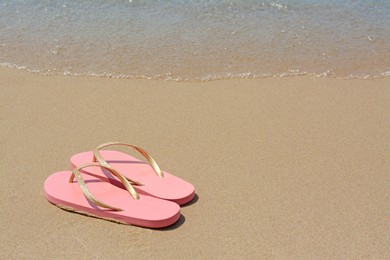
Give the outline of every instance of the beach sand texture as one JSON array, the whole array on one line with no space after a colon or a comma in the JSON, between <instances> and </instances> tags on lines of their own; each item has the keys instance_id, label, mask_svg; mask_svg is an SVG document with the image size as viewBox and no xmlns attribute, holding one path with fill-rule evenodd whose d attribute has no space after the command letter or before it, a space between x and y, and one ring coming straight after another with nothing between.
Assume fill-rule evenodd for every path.
<instances>
[{"instance_id":1,"label":"beach sand texture","mask_svg":"<svg viewBox=\"0 0 390 260\"><path fill-rule=\"evenodd\" d=\"M0 68L0 134L1 200L0 259L119 259L277 259L390 259L390 80L345 80L304 76L283 78L237 79L203 82L172 82L156 80L128 80L65 76L42 76L18 70ZM73 154L91 149L106 141L122 141L138 145L146 149L164 169L195 184L197 196L194 203L182 208L182 217L176 225L162 230L154 230L122 225L61 210L47 202L44 196L43 185L45 178L53 172L69 169L69 159Z\"/></svg>"}]
</instances>

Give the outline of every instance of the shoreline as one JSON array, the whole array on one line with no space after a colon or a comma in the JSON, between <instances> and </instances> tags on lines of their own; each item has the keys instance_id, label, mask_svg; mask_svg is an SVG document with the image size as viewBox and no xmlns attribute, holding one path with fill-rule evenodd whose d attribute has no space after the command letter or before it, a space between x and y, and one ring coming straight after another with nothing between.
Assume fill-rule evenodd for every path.
<instances>
[{"instance_id":1,"label":"shoreline","mask_svg":"<svg viewBox=\"0 0 390 260\"><path fill-rule=\"evenodd\" d=\"M390 175L390 78L365 80L361 79L346 80L305 76L298 77L218 80L203 82L180 82L159 80L119 79L72 76L44 76L9 68L0 68L1 182L3 186L0 197L2 212L0 258L67 258L74 256L84 258L136 256L141 259L163 257L172 259L229 258L389 258ZM44 197L43 182L53 172L69 169L71 155L91 149L106 141L124 141L145 148L156 160L162 168L194 184L198 198L194 204L182 208L182 219L176 226L160 231L121 225L64 211L48 203Z\"/></svg>"},{"instance_id":2,"label":"shoreline","mask_svg":"<svg viewBox=\"0 0 390 260\"><path fill-rule=\"evenodd\" d=\"M31 69L24 66L19 66L15 64L0 63L0 69L11 70L17 70L27 72L35 75L53 77L62 76L96 78L126 80L151 80L173 82L204 82L224 80L258 80L274 78L280 78L301 77L312 78L310 77L318 78L344 80L375 80L390 79L390 70L384 70L374 75L361 75L351 74L348 76L343 76L337 75L330 71L320 72L314 73L296 70L289 70L285 72L280 72L276 74L267 73L265 74L255 74L251 72L244 72L236 74L228 73L222 73L219 75L208 75L203 77L187 78L177 77L173 76L169 73L165 76L160 74L152 76L138 75L125 75L112 73L104 73L100 74L96 73L72 73L68 71L62 72L55 72L50 71L46 72L42 72L37 69Z\"/></svg>"}]
</instances>

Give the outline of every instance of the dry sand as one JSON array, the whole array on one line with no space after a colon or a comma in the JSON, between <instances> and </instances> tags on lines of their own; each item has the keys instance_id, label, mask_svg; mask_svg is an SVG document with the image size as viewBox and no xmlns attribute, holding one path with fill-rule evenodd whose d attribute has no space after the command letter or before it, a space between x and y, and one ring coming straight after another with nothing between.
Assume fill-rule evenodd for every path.
<instances>
[{"instance_id":1,"label":"dry sand","mask_svg":"<svg viewBox=\"0 0 390 260\"><path fill-rule=\"evenodd\" d=\"M71 258L132 259L249 259L390 258L390 80L344 80L307 77L275 78L184 83L148 80L124 80L63 76L42 76L22 71L1 68L0 72L1 188L0 198L1 204L0 259L67 259ZM68 169L70 155L88 150L103 142L117 140L139 145L151 153L162 168L195 184L198 198L196 202L182 209L182 217L179 223L165 230L154 230L118 224L64 211L48 203L44 197L43 186L45 178L53 172Z\"/></svg>"}]
</instances>

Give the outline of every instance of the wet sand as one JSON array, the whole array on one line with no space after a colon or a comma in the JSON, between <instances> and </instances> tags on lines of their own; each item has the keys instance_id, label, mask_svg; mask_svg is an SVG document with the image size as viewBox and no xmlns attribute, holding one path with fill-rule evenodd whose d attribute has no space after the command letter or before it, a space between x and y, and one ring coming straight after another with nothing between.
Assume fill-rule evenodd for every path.
<instances>
[{"instance_id":1,"label":"wet sand","mask_svg":"<svg viewBox=\"0 0 390 260\"><path fill-rule=\"evenodd\" d=\"M390 258L390 80L345 80L308 77L237 79L203 82L173 82L154 80L127 80L64 76L42 76L18 70L0 68L0 137L1 200L0 259L68 259L72 257L83 259L111 258L164 259L290 259L343 258L356 259ZM54 172L69 169L69 157L76 153L92 149L99 144L108 141L123 141L143 147L152 154L162 168L193 183L196 188L197 197L194 202L183 208L181 220L170 228L155 230L123 225L64 211L47 202L44 196L43 184L47 176Z\"/></svg>"}]
</instances>

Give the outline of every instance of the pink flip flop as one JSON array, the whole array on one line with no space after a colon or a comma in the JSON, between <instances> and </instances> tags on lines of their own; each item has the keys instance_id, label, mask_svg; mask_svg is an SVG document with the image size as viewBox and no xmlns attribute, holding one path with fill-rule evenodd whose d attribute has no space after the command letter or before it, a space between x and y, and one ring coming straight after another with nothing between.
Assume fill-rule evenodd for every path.
<instances>
[{"instance_id":1,"label":"pink flip flop","mask_svg":"<svg viewBox=\"0 0 390 260\"><path fill-rule=\"evenodd\" d=\"M147 152L140 148L132 145L118 142L111 142L99 145L94 151L85 152L77 154L71 157L71 164L72 168L88 163L94 162L98 162L102 165L108 167L113 168L133 184L135 189L140 193L152 196L158 198L171 201L181 205L188 203L193 199L195 194L193 185L167 172L162 172L154 160ZM127 154L118 151L104 150L100 151L102 148L114 145L123 145L133 148L144 156L148 163L142 161ZM84 171L106 180L112 179L112 176L103 169L96 168L92 168Z\"/></svg>"},{"instance_id":2,"label":"pink flip flop","mask_svg":"<svg viewBox=\"0 0 390 260\"><path fill-rule=\"evenodd\" d=\"M180 208L176 203L140 194L137 193L126 179L113 169L97 164L88 164L75 168L72 172L68 171L57 172L49 176L46 180L44 184L45 195L48 201L63 209L95 217L120 223L152 228L161 228L169 226L175 223L180 217ZM81 177L80 171L85 168L103 168L119 179L125 189L120 188L86 173ZM100 201L94 197L103 198L105 202ZM72 181L75 176L77 181Z\"/></svg>"}]
</instances>

